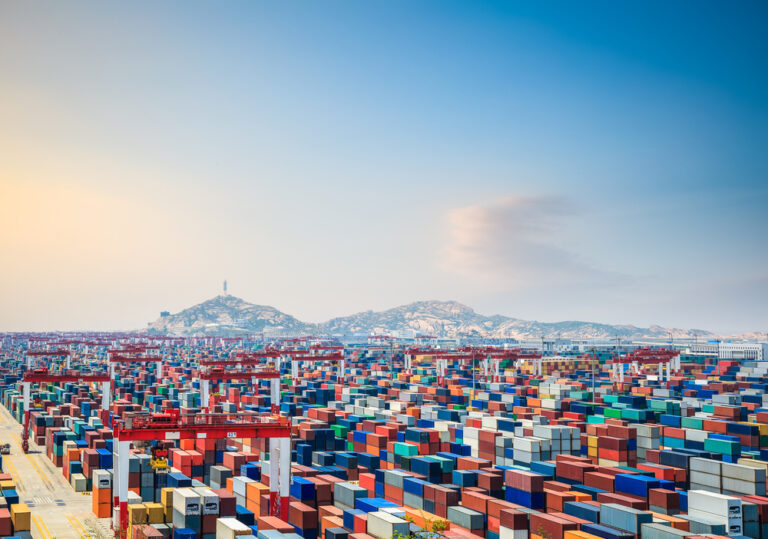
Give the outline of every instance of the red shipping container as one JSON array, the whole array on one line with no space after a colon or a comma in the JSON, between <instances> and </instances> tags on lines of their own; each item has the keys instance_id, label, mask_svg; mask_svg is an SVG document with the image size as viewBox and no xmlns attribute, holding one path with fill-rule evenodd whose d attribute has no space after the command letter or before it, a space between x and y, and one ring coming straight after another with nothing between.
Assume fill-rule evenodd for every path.
<instances>
[{"instance_id":1,"label":"red shipping container","mask_svg":"<svg viewBox=\"0 0 768 539\"><path fill-rule=\"evenodd\" d=\"M579 526L577 523L558 517L552 515L539 513L530 515L530 527L531 533L552 539L563 539L565 531L572 530L578 530Z\"/></svg>"}]
</instances>

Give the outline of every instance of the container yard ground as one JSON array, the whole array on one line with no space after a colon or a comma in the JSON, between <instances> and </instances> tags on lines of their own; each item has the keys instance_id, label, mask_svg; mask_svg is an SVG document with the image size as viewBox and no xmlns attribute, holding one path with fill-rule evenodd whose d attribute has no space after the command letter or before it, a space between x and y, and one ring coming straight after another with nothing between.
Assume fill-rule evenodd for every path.
<instances>
[{"instance_id":1,"label":"container yard ground","mask_svg":"<svg viewBox=\"0 0 768 539\"><path fill-rule=\"evenodd\" d=\"M4 472L11 474L16 483L21 502L28 504L32 513L31 536L36 539L95 538L110 538L109 519L97 519L92 512L90 496L75 492L62 475L44 455L44 451L30 440L30 453L25 455L21 448L21 438L22 426L13 419L4 406L0 405L0 444L11 443L11 454L3 456Z\"/></svg>"}]
</instances>

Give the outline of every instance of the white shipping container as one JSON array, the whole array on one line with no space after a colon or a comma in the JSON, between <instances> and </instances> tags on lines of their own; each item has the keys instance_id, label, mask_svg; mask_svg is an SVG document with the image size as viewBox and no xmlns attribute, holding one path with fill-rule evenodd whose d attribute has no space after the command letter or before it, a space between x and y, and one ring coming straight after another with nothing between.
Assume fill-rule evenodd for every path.
<instances>
[{"instance_id":1,"label":"white shipping container","mask_svg":"<svg viewBox=\"0 0 768 539\"><path fill-rule=\"evenodd\" d=\"M740 464L722 463L722 476L742 481L746 481L756 483L765 483L766 479L766 473L765 469L760 469L753 467L745 466Z\"/></svg>"},{"instance_id":2,"label":"white shipping container","mask_svg":"<svg viewBox=\"0 0 768 539\"><path fill-rule=\"evenodd\" d=\"M463 432L463 439L465 440L464 444L468 440L478 440L478 429L474 427L464 427Z\"/></svg>"},{"instance_id":3,"label":"white shipping container","mask_svg":"<svg viewBox=\"0 0 768 539\"><path fill-rule=\"evenodd\" d=\"M216 530L216 539L233 539L238 536L242 536L252 534L251 528L232 517L223 518L217 519Z\"/></svg>"},{"instance_id":4,"label":"white shipping container","mask_svg":"<svg viewBox=\"0 0 768 539\"><path fill-rule=\"evenodd\" d=\"M709 487L714 488L718 491L722 488L720 475L714 474L698 471L691 471L690 476L690 483L695 484L701 485L705 485ZM709 491L711 489L705 489Z\"/></svg>"},{"instance_id":5,"label":"white shipping container","mask_svg":"<svg viewBox=\"0 0 768 539\"><path fill-rule=\"evenodd\" d=\"M93 470L93 487L100 489L112 489L112 477L111 473L107 470Z\"/></svg>"},{"instance_id":6,"label":"white shipping container","mask_svg":"<svg viewBox=\"0 0 768 539\"><path fill-rule=\"evenodd\" d=\"M533 453L519 450L514 450L514 460L519 462L526 463L530 463L537 460L541 460L540 457L540 452Z\"/></svg>"},{"instance_id":7,"label":"white shipping container","mask_svg":"<svg viewBox=\"0 0 768 539\"><path fill-rule=\"evenodd\" d=\"M220 511L220 503L219 496L209 488L205 487L198 487L193 490L200 495L202 507L202 515L218 515Z\"/></svg>"},{"instance_id":8,"label":"white shipping container","mask_svg":"<svg viewBox=\"0 0 768 539\"><path fill-rule=\"evenodd\" d=\"M636 427L638 437L651 437L660 438L660 428L656 425L640 424L632 425Z\"/></svg>"},{"instance_id":9,"label":"white shipping container","mask_svg":"<svg viewBox=\"0 0 768 539\"><path fill-rule=\"evenodd\" d=\"M702 490L710 492L719 493L722 491L719 487L714 487L706 485L699 484L694 482L690 482L690 489L695 490Z\"/></svg>"},{"instance_id":10,"label":"white shipping container","mask_svg":"<svg viewBox=\"0 0 768 539\"><path fill-rule=\"evenodd\" d=\"M562 401L554 399L541 399L541 407L544 409L555 410L559 410L561 407L561 403Z\"/></svg>"},{"instance_id":11,"label":"white shipping container","mask_svg":"<svg viewBox=\"0 0 768 539\"><path fill-rule=\"evenodd\" d=\"M690 490L688 493L688 506L689 510L695 510L720 516L730 518L741 518L742 514L741 500L735 497L698 490Z\"/></svg>"},{"instance_id":12,"label":"white shipping container","mask_svg":"<svg viewBox=\"0 0 768 539\"><path fill-rule=\"evenodd\" d=\"M690 459L690 470L712 474L721 475L721 462L703 458L695 457Z\"/></svg>"},{"instance_id":13,"label":"white shipping container","mask_svg":"<svg viewBox=\"0 0 768 539\"><path fill-rule=\"evenodd\" d=\"M766 492L766 482L760 482L744 481L723 476L721 488L723 492L739 494L740 495L753 495L764 496Z\"/></svg>"},{"instance_id":14,"label":"white shipping container","mask_svg":"<svg viewBox=\"0 0 768 539\"><path fill-rule=\"evenodd\" d=\"M232 481L233 493L237 495L247 496L246 489L247 483L251 483L256 481L245 476L235 476ZM269 470L268 461L264 461L262 464L262 473L269 476Z\"/></svg>"},{"instance_id":15,"label":"white shipping container","mask_svg":"<svg viewBox=\"0 0 768 539\"><path fill-rule=\"evenodd\" d=\"M187 516L192 516L201 515L201 496L191 488L179 488L173 491L172 500L173 508L181 514Z\"/></svg>"},{"instance_id":16,"label":"white shipping container","mask_svg":"<svg viewBox=\"0 0 768 539\"><path fill-rule=\"evenodd\" d=\"M708 438L709 434L707 431L698 430L692 429L688 429L684 429L685 433L685 439L687 440L699 442L703 443ZM708 460L707 458L703 460Z\"/></svg>"},{"instance_id":17,"label":"white shipping container","mask_svg":"<svg viewBox=\"0 0 768 539\"><path fill-rule=\"evenodd\" d=\"M638 437L637 440L637 449L660 449L660 438Z\"/></svg>"},{"instance_id":18,"label":"white shipping container","mask_svg":"<svg viewBox=\"0 0 768 539\"><path fill-rule=\"evenodd\" d=\"M515 437L513 447L515 452L519 451L528 452L541 452L541 440L528 437Z\"/></svg>"},{"instance_id":19,"label":"white shipping container","mask_svg":"<svg viewBox=\"0 0 768 539\"><path fill-rule=\"evenodd\" d=\"M395 532L405 536L409 534L409 523L403 519L382 511L377 511L368 513L367 518L367 533L375 538L384 539L390 539L395 536Z\"/></svg>"}]
</instances>

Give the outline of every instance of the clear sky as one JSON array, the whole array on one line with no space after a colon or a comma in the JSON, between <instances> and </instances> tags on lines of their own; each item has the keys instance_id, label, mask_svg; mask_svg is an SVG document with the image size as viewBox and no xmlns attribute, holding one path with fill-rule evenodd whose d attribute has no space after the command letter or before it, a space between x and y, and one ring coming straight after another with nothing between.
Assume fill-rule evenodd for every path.
<instances>
[{"instance_id":1,"label":"clear sky","mask_svg":"<svg viewBox=\"0 0 768 539\"><path fill-rule=\"evenodd\" d=\"M0 1L0 330L127 329L142 327L165 309L176 311L217 294L226 277L232 294L312 321L424 299L456 299L483 313L549 321L570 319L739 331L768 330L768 3L743 2L487 2L438 0L218 2L24 2Z\"/></svg>"}]
</instances>

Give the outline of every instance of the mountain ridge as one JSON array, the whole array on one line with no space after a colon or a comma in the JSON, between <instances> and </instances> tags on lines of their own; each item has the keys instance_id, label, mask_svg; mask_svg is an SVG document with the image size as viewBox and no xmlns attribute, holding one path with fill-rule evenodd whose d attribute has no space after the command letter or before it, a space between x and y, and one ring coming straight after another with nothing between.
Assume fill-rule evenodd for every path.
<instances>
[{"instance_id":1,"label":"mountain ridge","mask_svg":"<svg viewBox=\"0 0 768 539\"><path fill-rule=\"evenodd\" d=\"M253 304L234 296L220 295L176 313L162 316L148 325L148 331L182 336L216 335L229 336L250 333L265 333L273 336L320 335L357 335L394 333L401 336L432 335L440 337L463 337L536 339L544 337L611 339L618 337L625 339L667 339L671 334L674 339L715 338L721 336L712 332L698 329L667 328L655 324L645 328L627 324L611 324L574 320L555 322L544 322L520 319L497 314L488 316L480 314L470 307L453 300L445 301L431 300L419 301L381 311L368 310L318 323L304 322L271 306Z\"/></svg>"}]
</instances>

